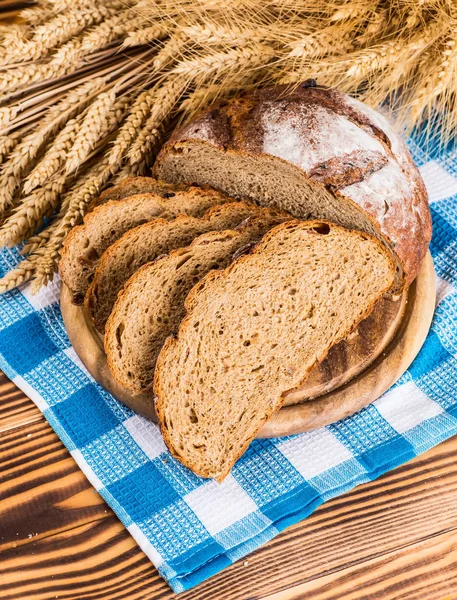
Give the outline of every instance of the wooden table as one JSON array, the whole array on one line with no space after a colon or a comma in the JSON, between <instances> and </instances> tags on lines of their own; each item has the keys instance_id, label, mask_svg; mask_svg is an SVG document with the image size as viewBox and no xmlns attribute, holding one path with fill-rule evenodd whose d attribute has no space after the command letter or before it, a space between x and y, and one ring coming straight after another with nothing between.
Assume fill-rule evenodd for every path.
<instances>
[{"instance_id":1,"label":"wooden table","mask_svg":"<svg viewBox=\"0 0 457 600\"><path fill-rule=\"evenodd\" d=\"M455 600L457 594L457 436L379 479L325 504L306 520L290 528L259 550L193 590L179 595L179 600L299 600ZM101 599L151 600L176 598L117 518L88 482L68 452L32 402L4 376L0 376L0 600Z\"/></svg>"}]
</instances>

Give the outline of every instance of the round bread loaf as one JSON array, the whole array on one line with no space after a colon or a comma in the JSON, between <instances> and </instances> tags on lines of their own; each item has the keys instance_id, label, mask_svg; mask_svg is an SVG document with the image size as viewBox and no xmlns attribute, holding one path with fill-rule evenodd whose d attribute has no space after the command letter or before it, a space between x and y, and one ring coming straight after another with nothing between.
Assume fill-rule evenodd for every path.
<instances>
[{"instance_id":1,"label":"round bread loaf","mask_svg":"<svg viewBox=\"0 0 457 600\"><path fill-rule=\"evenodd\" d=\"M176 131L160 152L154 167L155 176L168 182L208 185L233 197L252 200L264 205L276 205L301 218L323 218L347 227L371 233L383 241L393 254L398 269L394 291L399 291L415 278L431 237L431 220L425 186L406 146L386 118L366 105L343 93L316 85L315 81L311 80L294 87L280 86L247 92L227 102L219 103Z\"/></svg>"}]
</instances>

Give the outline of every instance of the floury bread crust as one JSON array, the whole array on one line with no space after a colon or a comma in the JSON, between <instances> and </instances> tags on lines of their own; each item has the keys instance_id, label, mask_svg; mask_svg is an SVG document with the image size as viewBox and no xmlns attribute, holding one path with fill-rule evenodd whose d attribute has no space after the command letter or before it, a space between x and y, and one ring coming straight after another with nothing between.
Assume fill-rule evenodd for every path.
<instances>
[{"instance_id":1,"label":"floury bread crust","mask_svg":"<svg viewBox=\"0 0 457 600\"><path fill-rule=\"evenodd\" d=\"M92 280L95 271L105 250L122 236L128 230L159 217L170 220L181 214L201 216L212 206L234 201L217 191L196 188L186 189L182 191L177 191L165 198L153 193L142 193L118 200L112 200L97 207L84 217L83 224L74 228L67 237L59 266L61 277L71 292L74 304L81 304Z\"/></svg>"},{"instance_id":2,"label":"floury bread crust","mask_svg":"<svg viewBox=\"0 0 457 600\"><path fill-rule=\"evenodd\" d=\"M173 455L198 475L222 481L267 419L282 406L284 393L301 385L313 366L324 359L330 348L346 337L371 311L374 304L394 283L395 267L388 250L374 237L324 222L289 221L272 229L250 253L239 258L224 270L211 272L191 290L185 304L187 314L180 326L177 338L169 337L160 352L155 374L156 407L165 442Z\"/></svg>"},{"instance_id":3,"label":"floury bread crust","mask_svg":"<svg viewBox=\"0 0 457 600\"><path fill-rule=\"evenodd\" d=\"M94 278L85 298L85 306L95 327L100 333L104 333L105 325L120 291L129 278L142 266L173 250L190 244L193 239L206 232L233 228L249 217L261 215L264 209L250 203L240 202L234 202L211 208L202 218L183 215L171 220L157 219L130 230L106 250L95 273Z\"/></svg>"},{"instance_id":4,"label":"floury bread crust","mask_svg":"<svg viewBox=\"0 0 457 600\"><path fill-rule=\"evenodd\" d=\"M391 249L398 268L395 287L397 292L415 278L431 238L431 221L425 187L405 145L385 118L362 103L340 92L317 86L312 80L293 88L280 86L245 93L230 101L215 106L175 132L159 154L153 170L156 176L173 183L191 182L200 185L209 185L239 199L249 199L264 205L275 204L299 218L321 218L375 235Z\"/></svg>"},{"instance_id":5,"label":"floury bread crust","mask_svg":"<svg viewBox=\"0 0 457 600\"><path fill-rule=\"evenodd\" d=\"M232 261L235 254L250 244L257 241L272 227L278 223L284 221L285 217L267 209L258 209L262 214L243 221L236 230L213 231L199 236L189 246L178 249L152 263L144 265L129 280L119 295L105 328L104 344L110 370L117 382L135 392L152 391L155 365L161 347L167 337L176 332L185 313L184 303L190 289L211 270L224 268Z\"/></svg>"}]
</instances>

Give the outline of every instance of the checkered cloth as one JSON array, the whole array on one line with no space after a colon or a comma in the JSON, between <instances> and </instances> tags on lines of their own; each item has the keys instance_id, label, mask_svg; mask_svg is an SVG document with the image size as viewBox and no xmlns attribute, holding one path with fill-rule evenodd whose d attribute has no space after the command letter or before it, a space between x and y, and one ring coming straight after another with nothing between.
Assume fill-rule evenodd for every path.
<instances>
[{"instance_id":1,"label":"checkered cloth","mask_svg":"<svg viewBox=\"0 0 457 600\"><path fill-rule=\"evenodd\" d=\"M429 191L434 227L431 249L438 277L436 313L431 331L417 359L397 384L381 398L355 415L320 430L292 437L254 441L222 484L199 478L172 458L167 451L157 427L116 401L89 376L70 345L59 310L59 283L55 282L36 296L31 296L29 287L0 296L0 367L37 405L69 450L91 483L113 509L143 550L176 592L188 589L221 570L265 543L286 527L303 519L322 503L409 460L457 432L457 150L438 156L426 155L417 143L411 142L411 149ZM17 248L0 253L0 271L6 271L20 261Z\"/></svg>"}]
</instances>

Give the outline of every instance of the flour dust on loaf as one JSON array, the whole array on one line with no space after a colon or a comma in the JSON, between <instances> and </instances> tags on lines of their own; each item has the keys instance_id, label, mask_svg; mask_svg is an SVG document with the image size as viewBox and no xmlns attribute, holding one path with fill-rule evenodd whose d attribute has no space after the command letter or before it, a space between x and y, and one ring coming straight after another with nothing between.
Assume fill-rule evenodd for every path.
<instances>
[{"instance_id":1,"label":"flour dust on loaf","mask_svg":"<svg viewBox=\"0 0 457 600\"><path fill-rule=\"evenodd\" d=\"M200 476L223 480L267 419L282 406L284 393L301 385L314 365L324 359L330 348L349 334L371 311L375 302L393 285L395 274L395 266L387 249L374 237L321 221L291 221L273 228L250 253L239 258L225 270L212 272L193 288L186 301L187 315L182 322L176 338L168 338L158 358L155 377L156 406L165 442L174 456Z\"/></svg>"},{"instance_id":2,"label":"flour dust on loaf","mask_svg":"<svg viewBox=\"0 0 457 600\"><path fill-rule=\"evenodd\" d=\"M160 350L167 336L176 332L185 313L184 302L191 288L211 270L225 268L231 261L235 253L261 238L271 227L290 218L275 210L257 209L255 215L245 220L234 230L214 231L198 236L190 245L173 251L152 263L144 265L129 279L118 297L105 328L104 344L110 370L117 382L135 392L145 392L152 389L155 365Z\"/></svg>"},{"instance_id":3,"label":"flour dust on loaf","mask_svg":"<svg viewBox=\"0 0 457 600\"><path fill-rule=\"evenodd\" d=\"M385 118L360 102L340 92L318 86L311 80L295 87L280 86L255 90L242 94L230 101L216 105L176 131L158 155L154 169L156 176L173 183L193 182L202 185L209 185L233 197L253 200L261 204L279 206L299 218L324 218L343 226L360 230L375 236L382 241L391 252L397 268L395 291L399 291L416 277L431 238L431 222L426 191L422 180L405 145Z\"/></svg>"}]
</instances>

